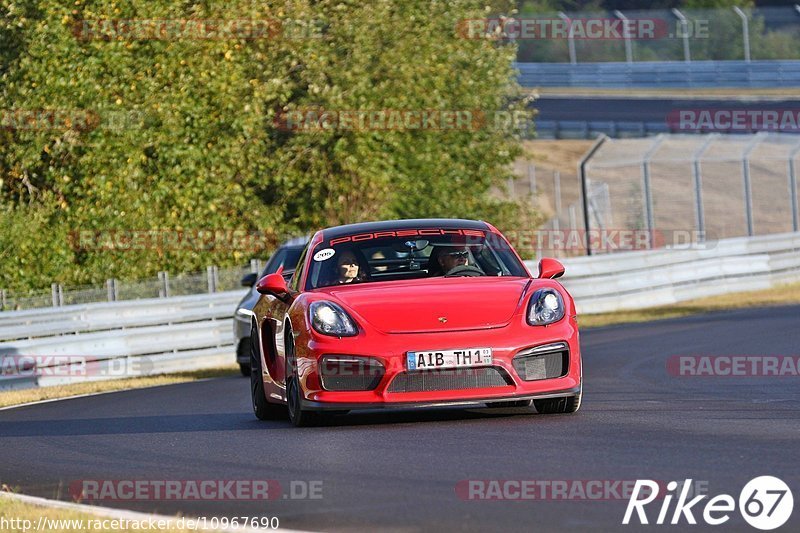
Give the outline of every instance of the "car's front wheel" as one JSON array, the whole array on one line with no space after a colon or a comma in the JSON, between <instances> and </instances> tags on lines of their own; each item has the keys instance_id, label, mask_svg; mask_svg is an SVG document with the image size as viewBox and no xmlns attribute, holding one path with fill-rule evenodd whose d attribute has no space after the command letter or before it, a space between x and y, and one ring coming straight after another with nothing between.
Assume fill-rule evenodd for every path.
<instances>
[{"instance_id":1,"label":"car's front wheel","mask_svg":"<svg viewBox=\"0 0 800 533\"><path fill-rule=\"evenodd\" d=\"M577 412L581 404L582 394L582 387L577 394L573 396L538 400L533 401L536 411L540 414L565 414Z\"/></svg>"},{"instance_id":2,"label":"car's front wheel","mask_svg":"<svg viewBox=\"0 0 800 533\"><path fill-rule=\"evenodd\" d=\"M318 425L323 422L323 414L311 411L301 409L302 397L296 363L294 339L288 325L286 331L285 351L286 369L286 387L287 405L289 414L289 418L292 424L297 427L309 427Z\"/></svg>"}]
</instances>

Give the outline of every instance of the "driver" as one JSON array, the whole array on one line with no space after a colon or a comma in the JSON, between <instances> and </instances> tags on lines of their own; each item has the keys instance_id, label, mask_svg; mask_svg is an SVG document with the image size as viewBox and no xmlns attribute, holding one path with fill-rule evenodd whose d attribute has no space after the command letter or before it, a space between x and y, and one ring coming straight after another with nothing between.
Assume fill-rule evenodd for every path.
<instances>
[{"instance_id":1,"label":"driver","mask_svg":"<svg viewBox=\"0 0 800 533\"><path fill-rule=\"evenodd\" d=\"M438 257L439 264L443 272L446 274L455 268L461 266L468 266L469 252L465 246L459 246L461 247L456 247L447 252L440 253Z\"/></svg>"}]
</instances>

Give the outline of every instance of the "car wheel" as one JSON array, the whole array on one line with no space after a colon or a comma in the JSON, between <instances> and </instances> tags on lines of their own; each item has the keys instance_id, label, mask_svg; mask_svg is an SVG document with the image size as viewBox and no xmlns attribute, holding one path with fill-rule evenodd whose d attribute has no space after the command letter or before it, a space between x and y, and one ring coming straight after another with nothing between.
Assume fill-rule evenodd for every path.
<instances>
[{"instance_id":1,"label":"car wheel","mask_svg":"<svg viewBox=\"0 0 800 533\"><path fill-rule=\"evenodd\" d=\"M286 419L286 410L284 406L269 402L266 398L263 382L260 360L260 353L257 339L258 339L254 324L251 328L250 345L251 345L249 371L251 386L251 397L254 414L260 420L265 420Z\"/></svg>"},{"instance_id":2,"label":"car wheel","mask_svg":"<svg viewBox=\"0 0 800 533\"><path fill-rule=\"evenodd\" d=\"M516 401L493 402L485 404L490 408L512 408L529 407L531 404L531 400L520 400Z\"/></svg>"},{"instance_id":3,"label":"car wheel","mask_svg":"<svg viewBox=\"0 0 800 533\"><path fill-rule=\"evenodd\" d=\"M239 343L237 347L237 361L247 358L249 361L249 357L251 349L251 342L252 336L248 338L242 338ZM245 377L249 377L251 373L251 367L250 363L239 363L240 373Z\"/></svg>"},{"instance_id":4,"label":"car wheel","mask_svg":"<svg viewBox=\"0 0 800 533\"><path fill-rule=\"evenodd\" d=\"M533 402L537 412L540 414L549 414L572 413L577 412L581 404L582 394L582 388L576 395L567 397L555 398L539 400L534 400Z\"/></svg>"},{"instance_id":5,"label":"car wheel","mask_svg":"<svg viewBox=\"0 0 800 533\"><path fill-rule=\"evenodd\" d=\"M312 427L320 424L323 418L321 414L316 412L301 409L302 393L301 395L299 380L297 374L294 340L290 329L287 327L285 350L286 370L285 374L286 378L286 387L287 405L289 414L289 418L292 424L297 427Z\"/></svg>"}]
</instances>

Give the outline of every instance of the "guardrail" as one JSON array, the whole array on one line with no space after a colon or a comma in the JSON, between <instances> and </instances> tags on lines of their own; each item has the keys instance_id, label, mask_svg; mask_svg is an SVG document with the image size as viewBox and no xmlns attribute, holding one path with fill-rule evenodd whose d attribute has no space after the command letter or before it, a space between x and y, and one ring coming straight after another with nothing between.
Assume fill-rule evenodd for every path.
<instances>
[{"instance_id":1,"label":"guardrail","mask_svg":"<svg viewBox=\"0 0 800 533\"><path fill-rule=\"evenodd\" d=\"M519 84L525 87L578 87L601 88L711 88L715 87L754 88L800 87L800 60L778 60L740 61L730 60L726 61L691 61L581 63L517 63Z\"/></svg>"},{"instance_id":2,"label":"guardrail","mask_svg":"<svg viewBox=\"0 0 800 533\"><path fill-rule=\"evenodd\" d=\"M596 313L645 308L727 293L764 289L783 283L800 281L800 233L786 233L763 236L734 238L694 245L693 249L663 249L620 253L561 259L567 270L562 282L574 297L579 313ZM535 273L535 262L527 262L529 268Z\"/></svg>"},{"instance_id":3,"label":"guardrail","mask_svg":"<svg viewBox=\"0 0 800 533\"><path fill-rule=\"evenodd\" d=\"M42 386L88 380L145 375L206 368L233 362L234 358L231 317L242 291L213 294L70 306L3 313L0 317L0 388ZM606 312L674 303L694 298L726 293L767 288L780 283L800 280L800 232L746 238L736 238L702 244L692 249L660 249L563 259L568 273L562 281L575 298L580 313ZM41 367L35 373L18 366L25 361L27 355ZM535 273L537 263L528 260L527 266ZM55 356L50 364L45 356Z\"/></svg>"},{"instance_id":4,"label":"guardrail","mask_svg":"<svg viewBox=\"0 0 800 533\"><path fill-rule=\"evenodd\" d=\"M234 359L231 316L242 294L241 290L221 293L107 303L77 305L2 313L0 320L0 388L12 388L53 385L81 381L148 375L206 368L232 363ZM34 363L37 368L24 367Z\"/></svg>"}]
</instances>

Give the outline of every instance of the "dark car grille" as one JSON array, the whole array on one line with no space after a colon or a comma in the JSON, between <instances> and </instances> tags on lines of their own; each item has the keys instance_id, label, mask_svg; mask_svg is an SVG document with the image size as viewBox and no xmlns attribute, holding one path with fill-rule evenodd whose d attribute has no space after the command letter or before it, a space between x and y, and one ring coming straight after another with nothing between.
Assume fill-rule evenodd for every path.
<instances>
[{"instance_id":1,"label":"dark car grille","mask_svg":"<svg viewBox=\"0 0 800 533\"><path fill-rule=\"evenodd\" d=\"M459 390L475 388L502 387L512 383L505 373L493 367L469 368L408 372L404 372L397 375L388 388L388 392L417 392Z\"/></svg>"},{"instance_id":2,"label":"dark car grille","mask_svg":"<svg viewBox=\"0 0 800 533\"><path fill-rule=\"evenodd\" d=\"M523 380L530 381L562 377L567 373L569 361L569 348L564 342L550 345L531 348L522 351L515 356L513 360L514 369Z\"/></svg>"}]
</instances>

